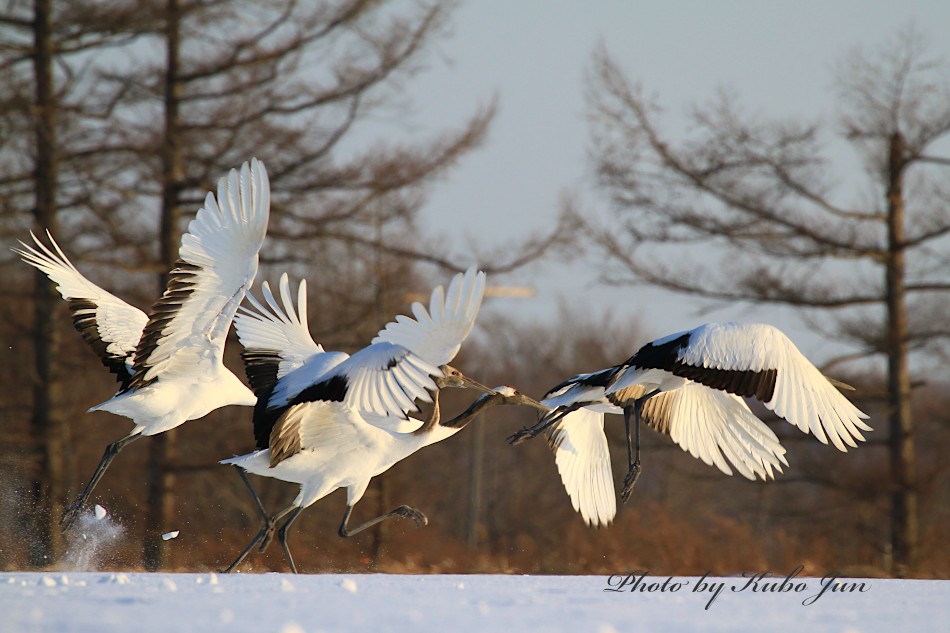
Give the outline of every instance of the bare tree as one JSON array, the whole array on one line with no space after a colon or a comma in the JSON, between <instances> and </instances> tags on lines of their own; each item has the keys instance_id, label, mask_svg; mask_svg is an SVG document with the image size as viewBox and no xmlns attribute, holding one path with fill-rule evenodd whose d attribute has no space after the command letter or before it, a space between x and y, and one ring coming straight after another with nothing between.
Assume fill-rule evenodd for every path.
<instances>
[{"instance_id":1,"label":"bare tree","mask_svg":"<svg viewBox=\"0 0 950 633\"><path fill-rule=\"evenodd\" d=\"M413 1L403 3L349 0L316 3L265 1L130 0L126 3L62 2L51 6L53 107L45 109L35 103L39 83L31 71L37 22L25 5L15 2L0 17L0 32L17 34L0 48L0 75L9 90L0 94L0 235L22 239L28 226L52 229L75 263L99 283L142 307L155 298L176 256L180 235L207 192L226 170L255 155L267 163L273 189L272 216L260 279L276 267L309 277L314 335L329 346L348 350L363 345L384 322L406 306L406 293L427 287L426 269L460 269L466 265L426 236L416 219L430 186L484 140L496 107L490 99L452 130L417 130L411 103L405 83L425 67L426 51L445 33L454 3ZM206 424L199 441L184 427L170 444L152 437L146 466L132 453L123 465L133 476L111 483L113 517L144 527L146 565L153 569L168 565L159 535L179 516L175 488L190 485L180 473L214 469L223 444L246 451L252 434L242 443L229 430ZM32 531L41 547L56 542L59 507L82 468L80 456L102 450L95 415L67 428L44 427L28 444L38 451L66 452L67 471L23 464L19 470L54 506L35 505L46 527ZM55 376L13 367L38 388L34 406L65 416L66 402L78 412L88 406L88 385L77 379L94 361L81 352L56 358L38 341L32 348ZM565 219L552 230L476 256L492 271L507 270L536 259L572 232ZM66 327L65 310L45 279L39 278L36 322ZM58 168L40 185L37 112L57 116L48 147ZM3 289L20 300L28 271L8 254L1 263L12 271ZM12 342L28 321L10 304L2 308L18 319L4 324L1 335ZM34 404L11 392L2 403L18 414L32 415ZM149 480L147 518L139 520L141 492L126 482ZM31 218L39 196L51 200L57 214ZM235 419L248 413L224 411L210 417ZM75 341L63 336L64 350ZM44 551L46 563L57 556Z\"/></svg>"},{"instance_id":2,"label":"bare tree","mask_svg":"<svg viewBox=\"0 0 950 633\"><path fill-rule=\"evenodd\" d=\"M322 3L233 0L209 3L195 0L130 0L128 4L64 2L55 6L57 29L54 98L66 99L59 111L59 135L50 146L59 160L60 172L45 176L55 187L38 186L22 156L35 146L23 133L0 135L0 202L4 208L3 234L23 237L32 194L58 198L55 209L72 211L56 236L79 264L96 264L113 275L110 290L154 299L174 261L181 232L221 173L254 155L266 161L273 189L272 218L260 277L268 278L268 263L311 278L316 334L329 345L346 349L361 345L405 303L405 293L419 288L419 262L447 269L464 267L442 248L423 244L416 218L429 186L484 140L495 106L489 100L455 129L420 133L411 128L412 104L403 91L407 80L424 68L427 49L445 33L453 4L438 2L381 3L369 0L338 0ZM175 473L197 469L186 448L163 436L150 440L150 457L143 475L149 482L144 556L148 569L166 565L160 535L176 515ZM17 90L4 95L0 121L5 131L33 124L34 100L28 93L37 83L17 66L32 59L32 42L0 50L0 71ZM493 259L493 270L509 269L538 258L570 231L563 222L545 235L531 236ZM32 35L35 21L22 10L3 18L0 28ZM39 485L58 485L57 504L73 481L44 471L35 477ZM40 285L49 298L35 309L49 322L61 317L54 311L55 296L44 279ZM35 440L39 451L70 441L69 434L45 432ZM35 224L56 229L53 217L43 215ZM39 379L36 387L49 391L56 382ZM59 511L41 509L47 519ZM75 382L63 386L75 393Z\"/></svg>"},{"instance_id":3,"label":"bare tree","mask_svg":"<svg viewBox=\"0 0 950 633\"><path fill-rule=\"evenodd\" d=\"M83 150L76 134L77 124L92 112L82 105L89 88L90 49L111 47L123 37L117 26L129 14L126 7L113 4L110 19L103 19L102 7L92 3L64 2L55 4L47 0L36 0L30 5L24 2L9 3L0 14L0 27L5 43L0 50L0 75L5 87L0 103L0 203L3 212L1 233L6 236L16 231L20 236L30 214L34 227L57 231L59 211L83 205L83 186L76 186L75 167ZM66 432L62 423L59 345L56 305L59 301L56 291L43 274L35 270L32 313L33 369L29 374L32 390L31 440L29 448L31 481L29 499L30 562L34 565L47 565L61 556L63 543L56 522L62 510L67 481L65 459Z\"/></svg>"},{"instance_id":4,"label":"bare tree","mask_svg":"<svg viewBox=\"0 0 950 633\"><path fill-rule=\"evenodd\" d=\"M135 36L136 56L101 73L103 92L114 103L109 157L120 175L116 189L135 183L137 202L96 216L87 228L116 243L138 243L140 252L151 250L142 228L143 209L156 202L161 209L156 267L161 282L177 256L178 240L185 222L221 173L253 155L266 159L275 196L267 254L276 261L323 265L336 277L373 276L372 256L366 254L399 243L372 237L405 231L422 201L424 186L482 140L493 109L479 111L463 128L414 147L372 148L342 160L341 144L398 100L399 82L416 71L427 44L442 32L449 10L440 3L413 3L399 7L363 0L345 0L318 4L234 1L211 4L186 0L158 0L147 4L152 21L143 23ZM164 564L163 543L158 536L175 515L175 438L168 433L150 442L148 508L144 555L147 568L158 569ZM365 322L373 322L374 311L355 310ZM338 292L352 306L362 298ZM362 300L375 301L371 291Z\"/></svg>"},{"instance_id":5,"label":"bare tree","mask_svg":"<svg viewBox=\"0 0 950 633\"><path fill-rule=\"evenodd\" d=\"M950 158L936 153L950 135L950 93L946 66L927 58L919 34L909 30L875 54L854 53L841 68L837 81L842 122L839 131L865 164L866 193L851 204L833 176L825 127L813 122L763 121L742 110L732 96L721 92L711 104L692 108L689 133L675 140L663 127L661 111L639 86L632 84L605 50L596 53L589 91L595 163L599 181L616 208L608 227L592 227L592 233L613 266L609 275L616 282L650 284L698 297L722 301L782 304L801 309L802 316L827 336L850 345L850 352L835 361L883 357L886 363L891 481L891 511L894 572L905 573L915 565L918 539L914 425L910 410L912 352L935 352L946 339L948 259L945 255L950 224L950 189L945 184Z\"/></svg>"}]
</instances>

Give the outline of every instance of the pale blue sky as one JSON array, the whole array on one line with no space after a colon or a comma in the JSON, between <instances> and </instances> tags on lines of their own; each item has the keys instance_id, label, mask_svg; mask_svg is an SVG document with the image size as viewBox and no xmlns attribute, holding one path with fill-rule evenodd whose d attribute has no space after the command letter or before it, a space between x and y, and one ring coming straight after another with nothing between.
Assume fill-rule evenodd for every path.
<instances>
[{"instance_id":1,"label":"pale blue sky","mask_svg":"<svg viewBox=\"0 0 950 633\"><path fill-rule=\"evenodd\" d=\"M857 46L874 49L911 23L927 35L932 52L950 62L950 2L937 0L896 2L847 0L785 2L747 1L623 2L619 0L566 1L517 0L468 0L453 17L453 35L440 43L425 72L410 85L420 127L430 129L459 122L497 93L500 107L485 146L470 156L433 193L423 216L434 230L446 236L466 254L466 240L484 243L548 224L557 214L559 194L569 189L584 191L585 199L605 209L605 202L591 195L584 99L584 75L598 42L603 41L631 78L642 82L675 117L692 101L707 100L720 85L734 88L749 109L767 115L822 116L831 122L834 108L832 84L834 64ZM592 319L609 308L616 315L640 315L651 335L660 335L708 321L739 318L763 320L783 327L810 353L818 350L820 343L810 339L790 310L736 306L698 315L695 302L656 291L599 287L596 263L579 260L569 271L557 266L534 267L496 282L534 286L539 294L532 299L494 299L485 304L488 310L512 310L528 319L549 319L561 295L589 307Z\"/></svg>"}]
</instances>

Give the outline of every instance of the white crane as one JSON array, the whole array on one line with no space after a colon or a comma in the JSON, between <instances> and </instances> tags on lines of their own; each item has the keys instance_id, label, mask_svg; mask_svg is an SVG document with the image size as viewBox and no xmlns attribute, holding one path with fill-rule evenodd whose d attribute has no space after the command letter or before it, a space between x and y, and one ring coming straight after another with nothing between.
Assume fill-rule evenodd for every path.
<instances>
[{"instance_id":1,"label":"white crane","mask_svg":"<svg viewBox=\"0 0 950 633\"><path fill-rule=\"evenodd\" d=\"M163 294L147 315L87 280L71 263L49 233L52 250L31 233L37 248L21 243L22 249L14 249L24 260L45 273L68 302L75 327L121 384L116 396L88 411L106 411L129 418L136 424L132 431L107 447L97 469L77 500L65 510L61 523L67 531L111 462L126 445L141 437L162 433L226 405L254 406L257 397L222 363L225 340L235 313L257 273L259 250L266 234L270 201L269 183L263 163L253 159L218 182L217 198L210 192L182 238L179 255Z\"/></svg>"},{"instance_id":2,"label":"white crane","mask_svg":"<svg viewBox=\"0 0 950 633\"><path fill-rule=\"evenodd\" d=\"M621 496L626 502L640 473L640 419L659 431L667 434L690 454L730 475L729 461L747 478L769 478L786 463L784 451L773 431L753 414L742 398L751 396L803 431L844 451L865 439L860 431L872 431L862 420L868 418L835 388L851 388L823 376L779 329L763 324L723 323L707 324L648 343L624 363L597 372L575 376L551 389L541 402L553 409L534 426L508 438L514 445L546 431L562 478L574 506L591 526L609 523L616 511L606 439L603 430L603 413L623 413L625 421L629 466ZM631 444L630 413L634 416L636 443Z\"/></svg>"},{"instance_id":3,"label":"white crane","mask_svg":"<svg viewBox=\"0 0 950 633\"><path fill-rule=\"evenodd\" d=\"M418 524L428 523L424 514L406 504L353 528L347 526L352 511L373 477L425 446L444 440L459 431L468 419L454 421L453 426L441 423L438 401L439 390L446 387L468 387L490 394L494 393L449 365L473 326L485 291L485 275L474 268L454 277L446 293L440 285L432 293L428 310L420 303L412 303L413 318L399 316L379 332L370 345L350 356L341 352L327 352L313 341L307 326L305 281L300 282L296 309L286 274L280 278L281 307L266 283L261 287L267 307L249 295L255 311L241 308L235 322L250 380L259 398L254 420L258 451L221 461L238 467L247 487L254 492L242 471L299 484L300 492L290 505L271 517L257 500L264 522L261 530L226 571L233 570L255 546L266 547L278 522L287 518L276 534L292 570L297 573L287 542L287 532L302 510L339 488L347 489L347 504L339 529L340 537L349 537L390 517L412 518ZM416 401L433 402L433 414L424 422L407 415L418 411ZM491 401L521 402L521 395L505 390Z\"/></svg>"}]
</instances>

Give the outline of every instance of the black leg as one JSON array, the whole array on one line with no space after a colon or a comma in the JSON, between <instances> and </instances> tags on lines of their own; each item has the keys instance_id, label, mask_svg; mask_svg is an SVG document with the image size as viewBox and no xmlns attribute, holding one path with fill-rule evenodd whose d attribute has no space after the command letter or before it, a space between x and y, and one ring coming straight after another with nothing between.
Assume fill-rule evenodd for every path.
<instances>
[{"instance_id":1,"label":"black leg","mask_svg":"<svg viewBox=\"0 0 950 633\"><path fill-rule=\"evenodd\" d=\"M74 524L81 510L101 478L113 460L125 446L143 436L137 433L128 435L107 446L100 462L93 476L80 495L72 504L65 509L60 522L64 532L69 530Z\"/></svg>"},{"instance_id":2,"label":"black leg","mask_svg":"<svg viewBox=\"0 0 950 633\"><path fill-rule=\"evenodd\" d=\"M287 533L289 528L299 515L303 508L298 506L297 509L293 511L287 520L278 531L278 540L283 550L286 559L291 569L292 573L297 574L298 572L289 549L287 541Z\"/></svg>"},{"instance_id":3,"label":"black leg","mask_svg":"<svg viewBox=\"0 0 950 633\"><path fill-rule=\"evenodd\" d=\"M531 427L522 429L507 438L507 442L512 445L516 445L533 438L542 432L555 424L568 414L582 407L588 403L574 403L560 411L552 412L542 417L538 423Z\"/></svg>"},{"instance_id":4,"label":"black leg","mask_svg":"<svg viewBox=\"0 0 950 633\"><path fill-rule=\"evenodd\" d=\"M630 421L630 416L631 412L634 407L626 406L623 410L625 429L628 458L628 473L633 465L633 452L631 432Z\"/></svg>"},{"instance_id":5,"label":"black leg","mask_svg":"<svg viewBox=\"0 0 950 633\"><path fill-rule=\"evenodd\" d=\"M259 512L264 522L263 532L263 536L260 540L260 551L263 552L269 545L273 538L276 525L275 518L273 520L267 512L253 487L244 470L236 464L232 464L238 473L252 497Z\"/></svg>"},{"instance_id":6,"label":"black leg","mask_svg":"<svg viewBox=\"0 0 950 633\"><path fill-rule=\"evenodd\" d=\"M630 447L629 426L627 427L628 441L628 452L629 470L624 480L624 485L621 492L621 500L625 503L627 502L637 481L641 473L640 454L640 435L642 412L643 405L652 397L660 393L658 388L634 401L633 409L635 420L635 457L631 460ZM625 420L629 419L626 414L627 408L625 408Z\"/></svg>"},{"instance_id":7,"label":"black leg","mask_svg":"<svg viewBox=\"0 0 950 633\"><path fill-rule=\"evenodd\" d=\"M229 573L235 569L246 557L254 547L263 542L266 536L268 544L272 537L275 525L285 516L299 507L291 505L272 517L266 517L261 529L244 550L239 555L222 573ZM261 546L261 552L266 548L266 544Z\"/></svg>"},{"instance_id":8,"label":"black leg","mask_svg":"<svg viewBox=\"0 0 950 633\"><path fill-rule=\"evenodd\" d=\"M233 463L232 465L238 473L252 497L259 512L262 518L265 522L269 522L270 518L259 497L254 489L243 468Z\"/></svg>"},{"instance_id":9,"label":"black leg","mask_svg":"<svg viewBox=\"0 0 950 633\"><path fill-rule=\"evenodd\" d=\"M348 538L391 517L411 518L419 526L428 524L428 519L422 512L407 505L403 505L393 510L366 522L353 529L348 529L347 525L353 506L347 505L338 533L343 538Z\"/></svg>"}]
</instances>

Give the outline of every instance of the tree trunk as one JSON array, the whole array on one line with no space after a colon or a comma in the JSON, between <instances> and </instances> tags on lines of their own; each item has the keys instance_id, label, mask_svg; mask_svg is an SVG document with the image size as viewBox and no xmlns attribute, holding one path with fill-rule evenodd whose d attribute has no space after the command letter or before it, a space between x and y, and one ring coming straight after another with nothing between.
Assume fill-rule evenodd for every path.
<instances>
[{"instance_id":1,"label":"tree trunk","mask_svg":"<svg viewBox=\"0 0 950 633\"><path fill-rule=\"evenodd\" d=\"M168 274L178 257L178 249L181 212L179 202L183 177L181 131L179 108L182 88L179 78L180 8L178 0L167 0L166 32L167 54L165 85L165 127L162 151L162 203L160 237L160 260L164 271L160 278L160 291L166 287ZM175 475L172 465L176 455L176 436L174 430L151 437L147 474L149 487L144 548L144 563L147 570L157 570L164 566L166 557L165 544L160 535L174 518L176 505L175 492Z\"/></svg>"},{"instance_id":2,"label":"tree trunk","mask_svg":"<svg viewBox=\"0 0 950 633\"><path fill-rule=\"evenodd\" d=\"M37 567L49 565L62 555L62 536L55 522L63 511L64 483L63 435L55 410L58 393L54 372L58 343L54 319L57 296L53 286L42 272L37 270L35 274L33 343L34 351L33 417L31 424L34 468L31 490L32 513L28 518L31 538L29 549L30 564ZM36 0L34 4L34 68L36 84L34 119L36 148L34 221L38 228L53 230L56 218L57 176L58 165L56 142L57 113L53 74L52 9L50 0Z\"/></svg>"},{"instance_id":3,"label":"tree trunk","mask_svg":"<svg viewBox=\"0 0 950 633\"><path fill-rule=\"evenodd\" d=\"M906 269L905 256L903 177L906 164L904 141L898 132L891 136L888 170L888 259L886 269L888 382L890 437L890 459L893 489L892 498L892 532L891 537L893 574L904 577L911 570L916 561L918 542L917 499L915 468L914 431L911 409L911 390L908 357L908 329L905 282Z\"/></svg>"}]
</instances>

